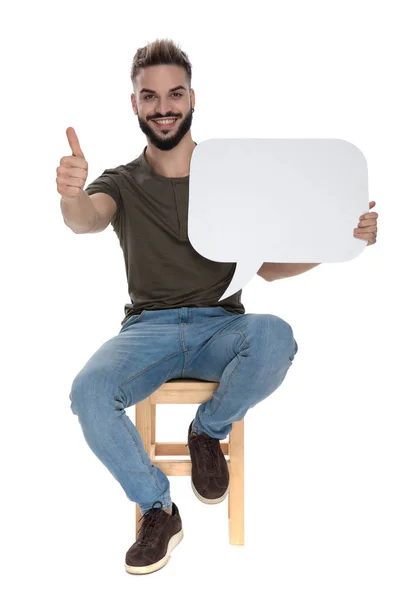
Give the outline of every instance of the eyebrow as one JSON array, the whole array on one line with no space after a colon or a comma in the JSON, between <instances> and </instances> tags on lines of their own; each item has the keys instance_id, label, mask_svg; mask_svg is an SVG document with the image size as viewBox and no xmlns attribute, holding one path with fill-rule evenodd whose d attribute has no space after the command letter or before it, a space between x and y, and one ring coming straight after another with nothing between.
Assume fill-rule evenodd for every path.
<instances>
[{"instance_id":1,"label":"eyebrow","mask_svg":"<svg viewBox=\"0 0 400 600\"><path fill-rule=\"evenodd\" d=\"M156 94L157 92L154 90L153 90L146 88L142 88L142 91L141 89L140 94L145 93L152 93ZM180 89L186 91L186 89L184 86L180 85L170 89L169 92L173 92Z\"/></svg>"}]
</instances>

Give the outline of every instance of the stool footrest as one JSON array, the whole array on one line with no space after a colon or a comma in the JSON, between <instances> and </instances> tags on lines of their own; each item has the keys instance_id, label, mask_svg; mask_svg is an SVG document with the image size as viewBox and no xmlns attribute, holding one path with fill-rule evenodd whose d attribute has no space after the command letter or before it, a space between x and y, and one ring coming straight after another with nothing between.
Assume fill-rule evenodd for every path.
<instances>
[{"instance_id":1,"label":"stool footrest","mask_svg":"<svg viewBox=\"0 0 400 600\"><path fill-rule=\"evenodd\" d=\"M184 461L180 459L175 460L161 459L156 458L152 460L152 463L162 470L167 476L186 476L191 475L191 460ZM226 460L229 468L230 463L229 459Z\"/></svg>"},{"instance_id":2,"label":"stool footrest","mask_svg":"<svg viewBox=\"0 0 400 600\"><path fill-rule=\"evenodd\" d=\"M155 444L151 444L151 449L154 453L155 456L182 456L189 455L189 449L185 443L175 442L156 442ZM222 451L225 456L229 455L229 442L222 442L220 444Z\"/></svg>"}]
</instances>

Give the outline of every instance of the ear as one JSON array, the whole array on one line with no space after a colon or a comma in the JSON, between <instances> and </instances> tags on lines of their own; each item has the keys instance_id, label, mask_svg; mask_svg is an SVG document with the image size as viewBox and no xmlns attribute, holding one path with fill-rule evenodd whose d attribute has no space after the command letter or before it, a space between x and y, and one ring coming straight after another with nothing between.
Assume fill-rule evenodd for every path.
<instances>
[{"instance_id":1,"label":"ear","mask_svg":"<svg viewBox=\"0 0 400 600\"><path fill-rule=\"evenodd\" d=\"M132 92L131 97L131 101L133 109L135 114L137 114L137 105L135 97L135 96Z\"/></svg>"}]
</instances>

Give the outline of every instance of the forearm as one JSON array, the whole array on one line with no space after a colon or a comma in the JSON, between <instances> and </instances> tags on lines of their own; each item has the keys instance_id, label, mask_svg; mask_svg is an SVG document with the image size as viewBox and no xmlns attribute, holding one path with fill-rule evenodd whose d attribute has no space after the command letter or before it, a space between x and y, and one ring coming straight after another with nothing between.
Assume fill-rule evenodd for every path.
<instances>
[{"instance_id":1,"label":"forearm","mask_svg":"<svg viewBox=\"0 0 400 600\"><path fill-rule=\"evenodd\" d=\"M82 190L76 197L68 198L61 196L60 205L65 224L73 231L76 233L85 233L94 227L97 217L97 213L88 193Z\"/></svg>"},{"instance_id":2,"label":"forearm","mask_svg":"<svg viewBox=\"0 0 400 600\"><path fill-rule=\"evenodd\" d=\"M322 263L264 263L256 273L267 281L272 281L289 277L301 274L317 266Z\"/></svg>"}]
</instances>

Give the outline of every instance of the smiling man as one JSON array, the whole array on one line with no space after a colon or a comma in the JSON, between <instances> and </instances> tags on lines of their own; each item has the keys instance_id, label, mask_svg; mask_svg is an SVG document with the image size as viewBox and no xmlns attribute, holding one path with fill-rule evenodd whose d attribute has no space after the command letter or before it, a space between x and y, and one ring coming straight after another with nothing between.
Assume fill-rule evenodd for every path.
<instances>
[{"instance_id":1,"label":"smiling man","mask_svg":"<svg viewBox=\"0 0 400 600\"><path fill-rule=\"evenodd\" d=\"M131 94L131 99L134 112L138 117L139 126L147 138L148 144L144 151L145 158L150 166L161 175L171 178L179 178L188 176L191 156L196 144L192 139L190 130L192 123L192 117L194 110L195 98L188 74L184 72L182 68L175 65L156 65L139 70L136 76L132 74L135 93ZM179 85L170 85L180 81Z\"/></svg>"},{"instance_id":2,"label":"smiling man","mask_svg":"<svg viewBox=\"0 0 400 600\"><path fill-rule=\"evenodd\" d=\"M190 135L196 95L191 86L191 65L186 54L170 40L158 40L136 51L131 70L133 111L148 142L140 156L125 164L107 169L84 189L88 171L88 165L74 130L68 127L67 136L73 155L61 158L57 181L64 221L75 233L94 233L102 231L111 223L123 251L131 303L125 305L125 314L120 331L97 350L74 379L70 395L72 412L77 415L86 440L92 450L123 488L129 500L140 505L143 521L137 540L125 554L125 568L128 573L152 573L167 564L170 552L183 538L182 521L176 504L171 500L169 480L162 470L152 463L137 429L124 410L146 398L168 380L178 378L201 379L220 383L210 399L199 406L188 428L188 444L192 467L191 478L193 492L200 501L209 504L223 502L229 491L229 469L220 444L231 431L233 422L241 421L249 409L272 394L283 383L298 350L291 325L275 314L247 314L241 300L242 290L219 302L234 275L236 263L221 263L209 260L197 253L190 243L187 232L190 160L196 144ZM277 265L265 263L258 274L268 281L300 274L317 265ZM376 240L376 218L362 216L359 224L361 235L369 235L372 243Z\"/></svg>"},{"instance_id":3,"label":"smiling man","mask_svg":"<svg viewBox=\"0 0 400 600\"><path fill-rule=\"evenodd\" d=\"M174 150L186 135L183 145L179 148L181 153L183 149L193 151L195 145L191 137L190 130L192 123L192 114L194 110L194 92L183 73L181 67L172 66L167 70L162 66L147 67L146 71L140 72L137 77L137 81L134 85L135 93L131 97L134 112L138 117L139 126L148 139L150 150L147 158L152 158L152 147L164 152ZM142 86L147 79L156 81L157 90L150 89ZM185 83L168 89L171 80L180 80L184 77ZM170 163L174 166L174 152L168 156ZM160 115L164 108L166 113ZM160 94L163 99L160 103Z\"/></svg>"}]
</instances>

